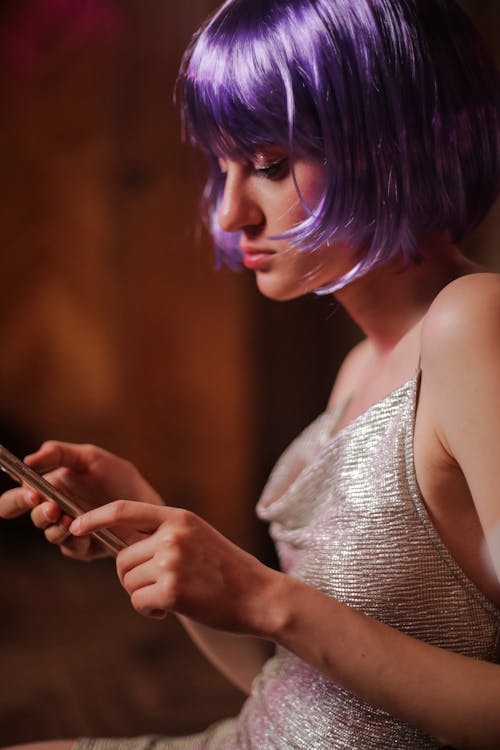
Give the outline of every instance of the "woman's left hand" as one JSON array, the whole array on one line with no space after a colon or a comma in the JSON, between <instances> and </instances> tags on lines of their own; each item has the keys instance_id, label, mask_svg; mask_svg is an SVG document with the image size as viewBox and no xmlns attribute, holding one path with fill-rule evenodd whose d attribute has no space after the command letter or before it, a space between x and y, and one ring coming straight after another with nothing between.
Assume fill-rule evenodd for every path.
<instances>
[{"instance_id":1,"label":"woman's left hand","mask_svg":"<svg viewBox=\"0 0 500 750\"><path fill-rule=\"evenodd\" d=\"M194 513L181 509L120 500L102 506L83 515L71 524L70 531L77 537L99 529L128 526L149 535L120 552L117 558L117 569L120 582L129 594L133 607L144 617L163 618L169 612L181 614L208 626L227 631L262 636L268 635L268 621L272 611L273 589L283 574L269 568L228 540Z\"/></svg>"}]
</instances>

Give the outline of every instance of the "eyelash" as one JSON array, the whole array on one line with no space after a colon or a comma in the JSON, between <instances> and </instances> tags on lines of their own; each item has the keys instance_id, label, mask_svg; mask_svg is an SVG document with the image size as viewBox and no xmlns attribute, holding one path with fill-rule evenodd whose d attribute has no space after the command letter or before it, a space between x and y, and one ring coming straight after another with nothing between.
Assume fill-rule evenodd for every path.
<instances>
[{"instance_id":1,"label":"eyelash","mask_svg":"<svg viewBox=\"0 0 500 750\"><path fill-rule=\"evenodd\" d=\"M257 178L267 179L277 181L283 178L288 174L289 168L289 163L287 157L283 157L267 165L261 166L257 166L250 164L250 170ZM220 173L222 178L225 179L227 174L224 169L220 168Z\"/></svg>"},{"instance_id":2,"label":"eyelash","mask_svg":"<svg viewBox=\"0 0 500 750\"><path fill-rule=\"evenodd\" d=\"M256 167L253 167L253 173L258 177L273 180L278 180L286 176L288 172L288 159L284 157L268 165Z\"/></svg>"}]
</instances>

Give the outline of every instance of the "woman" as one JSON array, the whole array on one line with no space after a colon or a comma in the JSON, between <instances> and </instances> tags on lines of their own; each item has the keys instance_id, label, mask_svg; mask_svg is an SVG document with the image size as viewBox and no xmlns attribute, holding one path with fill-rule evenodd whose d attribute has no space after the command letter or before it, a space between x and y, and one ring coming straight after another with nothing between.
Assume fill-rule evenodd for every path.
<instances>
[{"instance_id":1,"label":"woman","mask_svg":"<svg viewBox=\"0 0 500 750\"><path fill-rule=\"evenodd\" d=\"M192 513L167 507L134 467L97 448L48 442L27 463L83 495L91 493L98 507L71 524L54 506L22 488L5 493L0 504L5 517L30 510L34 522L65 554L84 559L99 554L87 533L110 526L131 543L117 558L118 575L136 610L150 618L175 612L212 662L250 694L239 716L189 738L139 738L127 740L79 740L77 750L276 748L498 748L500 744L500 569L495 570L485 541L500 521L497 475L500 439L500 281L465 258L454 245L482 219L494 200L498 182L498 79L470 24L452 0L227 0L197 35L186 54L179 82L186 135L209 155L211 170L204 203L221 259L253 269L260 292L274 299L287 300L307 293L334 294L367 336L347 357L336 380L328 409L298 438L277 465L258 505L259 516L269 521L283 569L274 572L237 547ZM71 748L73 743L52 743L43 747Z\"/></svg>"}]
</instances>

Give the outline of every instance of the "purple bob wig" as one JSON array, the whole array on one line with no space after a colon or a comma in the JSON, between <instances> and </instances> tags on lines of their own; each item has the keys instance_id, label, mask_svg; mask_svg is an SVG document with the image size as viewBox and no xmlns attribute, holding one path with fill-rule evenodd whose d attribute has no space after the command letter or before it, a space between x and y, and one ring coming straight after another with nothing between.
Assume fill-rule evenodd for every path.
<instances>
[{"instance_id":1,"label":"purple bob wig","mask_svg":"<svg viewBox=\"0 0 500 750\"><path fill-rule=\"evenodd\" d=\"M458 242L485 217L497 194L499 166L499 92L497 71L474 27L454 0L226 0L195 36L184 57L178 82L185 136L209 155L210 171L204 194L205 217L215 240L218 260L239 266L239 233L223 233L216 220L224 183L216 158L221 155L250 158L267 143L285 145L291 157L300 153L318 157L327 165L328 183L317 206L309 207L305 220L284 234L299 250L312 252L326 243L345 242L362 251L362 259L349 273L316 292L328 293L401 252L407 261L419 261L418 245L428 234L445 231Z\"/></svg>"}]
</instances>

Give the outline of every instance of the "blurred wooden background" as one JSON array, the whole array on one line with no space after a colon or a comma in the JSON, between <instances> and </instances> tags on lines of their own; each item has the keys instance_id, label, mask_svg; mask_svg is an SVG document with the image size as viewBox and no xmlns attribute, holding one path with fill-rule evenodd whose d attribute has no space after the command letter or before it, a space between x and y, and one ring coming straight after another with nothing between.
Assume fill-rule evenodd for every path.
<instances>
[{"instance_id":1,"label":"blurred wooden background","mask_svg":"<svg viewBox=\"0 0 500 750\"><path fill-rule=\"evenodd\" d=\"M324 406L338 363L359 334L332 302L311 298L281 305L257 297L251 274L214 272L211 247L196 218L202 175L196 157L180 143L179 118L171 97L182 51L200 22L218 3L208 0L173 3L166 0L5 0L0 6L0 230L2 267L0 292L0 441L24 454L48 437L98 443L135 461L170 504L192 508L255 553L271 560L263 529L253 519L253 506L266 474L280 450ZM89 733L187 732L237 710L242 698L198 656L174 621L149 624L133 612L115 580L111 562L82 566L60 558L24 520L0 523L0 742L8 743ZM466 246L471 253L498 270L498 207ZM500 47L497 0L463 1L495 51Z\"/></svg>"}]
</instances>

